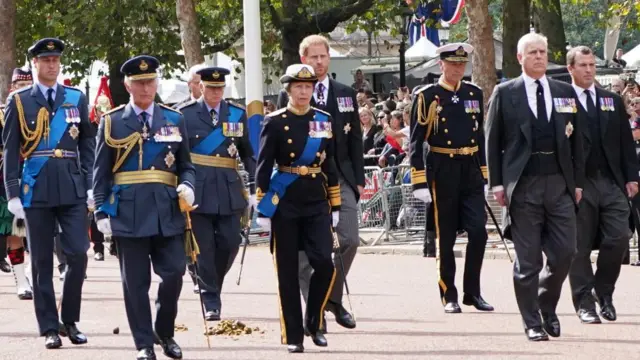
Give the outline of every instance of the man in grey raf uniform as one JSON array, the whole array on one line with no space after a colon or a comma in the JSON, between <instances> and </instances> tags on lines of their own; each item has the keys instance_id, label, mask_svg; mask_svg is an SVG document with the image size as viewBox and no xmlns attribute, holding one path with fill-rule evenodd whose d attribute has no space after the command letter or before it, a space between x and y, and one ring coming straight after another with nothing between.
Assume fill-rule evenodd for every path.
<instances>
[{"instance_id":1,"label":"man in grey raf uniform","mask_svg":"<svg viewBox=\"0 0 640 360\"><path fill-rule=\"evenodd\" d=\"M131 100L127 105L116 108L102 117L98 131L94 172L94 190L97 210L95 214L97 227L105 236L112 236L117 245L126 311L130 327L138 353L137 359L156 359L153 343L161 345L165 355L174 359L182 359L182 351L174 339L174 326L185 267L184 235L185 219L179 206L179 197L191 206L194 200L195 169L191 163L184 119L179 112L154 102L158 84L156 69L160 66L158 60L150 56L142 55L128 60L121 68ZM156 319L153 327L148 294L151 282L150 265L161 279L156 300Z\"/></svg>"},{"instance_id":2,"label":"man in grey raf uniform","mask_svg":"<svg viewBox=\"0 0 640 360\"><path fill-rule=\"evenodd\" d=\"M246 191L237 170L239 155L249 176L251 194L255 193L254 179L255 161L247 130L245 109L223 100L225 76L231 73L227 69L216 67L208 67L198 70L203 95L199 100L189 102L179 108L185 119L191 147L191 158L197 170L195 196L197 207L192 216L192 225L200 250L198 265L200 280L199 286L206 310L205 318L210 321L220 320L221 302L220 295L225 275L229 270L237 254L241 240L240 233L241 229L240 218L247 206ZM251 205L255 207L255 195L251 195Z\"/></svg>"},{"instance_id":3,"label":"man in grey raf uniform","mask_svg":"<svg viewBox=\"0 0 640 360\"><path fill-rule=\"evenodd\" d=\"M45 336L45 346L49 349L60 348L62 344L58 330L63 330L73 344L84 344L88 340L77 328L75 324L80 318L81 295L85 272L89 244L86 225L87 208L93 207L93 197L90 189L94 156L95 133L89 121L86 96L78 90L58 84L57 79L60 72L60 58L65 46L59 39L44 38L28 49L38 74L35 84L10 94L6 112L6 124L3 130L4 154L4 177L9 211L17 218L26 220L30 253L32 259L33 289L35 310L41 336ZM67 260L67 274L63 285L61 311L60 317L64 326L60 326L52 279L53 263L53 241L56 231L56 220L66 235L61 244ZM20 166L20 157L24 157L24 166Z\"/></svg>"}]
</instances>

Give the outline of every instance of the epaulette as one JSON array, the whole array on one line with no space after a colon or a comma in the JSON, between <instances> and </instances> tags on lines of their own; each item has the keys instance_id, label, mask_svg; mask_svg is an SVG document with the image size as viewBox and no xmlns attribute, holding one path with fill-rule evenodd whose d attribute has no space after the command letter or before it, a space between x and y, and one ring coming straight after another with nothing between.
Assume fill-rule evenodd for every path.
<instances>
[{"instance_id":1,"label":"epaulette","mask_svg":"<svg viewBox=\"0 0 640 360\"><path fill-rule=\"evenodd\" d=\"M175 112L179 114L182 114L179 110L175 109L163 104L157 104L164 109L169 110L173 112Z\"/></svg>"},{"instance_id":2,"label":"epaulette","mask_svg":"<svg viewBox=\"0 0 640 360\"><path fill-rule=\"evenodd\" d=\"M414 90L413 95L417 95L417 94L422 92L427 89L436 85L435 83L430 83L432 84L429 84L419 87Z\"/></svg>"},{"instance_id":3,"label":"epaulette","mask_svg":"<svg viewBox=\"0 0 640 360\"><path fill-rule=\"evenodd\" d=\"M272 112L266 115L265 117L271 117L282 114L283 113L286 111L286 107L285 107Z\"/></svg>"},{"instance_id":4,"label":"epaulette","mask_svg":"<svg viewBox=\"0 0 640 360\"><path fill-rule=\"evenodd\" d=\"M197 103L197 100L192 99L184 103L178 104L180 105L176 108L174 109L180 111L182 109L186 107Z\"/></svg>"},{"instance_id":5,"label":"epaulette","mask_svg":"<svg viewBox=\"0 0 640 360\"><path fill-rule=\"evenodd\" d=\"M123 108L127 105L123 104L110 110L103 114L103 116L105 115L109 115L115 112L123 109Z\"/></svg>"},{"instance_id":6,"label":"epaulette","mask_svg":"<svg viewBox=\"0 0 640 360\"><path fill-rule=\"evenodd\" d=\"M331 116L331 114L325 111L315 107L312 107L313 110L329 116Z\"/></svg>"},{"instance_id":7,"label":"epaulette","mask_svg":"<svg viewBox=\"0 0 640 360\"><path fill-rule=\"evenodd\" d=\"M12 97L13 95L24 92L31 89L33 87L28 86L17 90L15 90L8 95L8 98Z\"/></svg>"},{"instance_id":8,"label":"epaulette","mask_svg":"<svg viewBox=\"0 0 640 360\"><path fill-rule=\"evenodd\" d=\"M475 83L463 80L462 82L466 84L474 87L480 90L482 90L481 87L476 84Z\"/></svg>"},{"instance_id":9,"label":"epaulette","mask_svg":"<svg viewBox=\"0 0 640 360\"><path fill-rule=\"evenodd\" d=\"M246 110L247 109L243 106L234 102L227 100L228 105L233 106L242 110Z\"/></svg>"}]
</instances>

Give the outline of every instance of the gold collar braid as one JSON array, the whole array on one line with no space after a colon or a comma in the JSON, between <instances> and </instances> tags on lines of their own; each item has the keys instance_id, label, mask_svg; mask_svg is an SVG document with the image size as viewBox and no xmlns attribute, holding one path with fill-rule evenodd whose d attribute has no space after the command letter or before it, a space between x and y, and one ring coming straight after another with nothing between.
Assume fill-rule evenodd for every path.
<instances>
[{"instance_id":1,"label":"gold collar braid","mask_svg":"<svg viewBox=\"0 0 640 360\"><path fill-rule=\"evenodd\" d=\"M40 108L37 117L35 130L29 129L24 113L24 109L19 94L15 94L14 99L16 103L21 132L24 142L21 147L21 154L23 158L27 158L37 147L41 141L43 134L46 138L47 142L49 141L49 135L50 131L49 124L49 113L44 107Z\"/></svg>"},{"instance_id":2,"label":"gold collar braid","mask_svg":"<svg viewBox=\"0 0 640 360\"><path fill-rule=\"evenodd\" d=\"M114 174L120 167L137 144L139 148L138 164L139 170L142 170L142 166L143 150L142 146L143 140L141 135L139 132L135 132L122 139L116 139L111 137L111 120L110 115L106 114L104 117L105 124L104 128L105 142L109 147L117 149L115 166L113 166L112 171ZM125 153L122 153L123 149Z\"/></svg>"}]
</instances>

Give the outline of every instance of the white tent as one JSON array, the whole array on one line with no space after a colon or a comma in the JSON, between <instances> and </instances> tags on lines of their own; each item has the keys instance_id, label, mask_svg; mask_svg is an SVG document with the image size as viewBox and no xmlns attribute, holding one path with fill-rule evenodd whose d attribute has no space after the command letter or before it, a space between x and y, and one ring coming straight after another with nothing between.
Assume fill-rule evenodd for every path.
<instances>
[{"instance_id":1,"label":"white tent","mask_svg":"<svg viewBox=\"0 0 640 360\"><path fill-rule=\"evenodd\" d=\"M437 57L436 51L438 47L431 42L425 37L421 37L412 47L405 51L405 58L417 58L421 57L426 59L430 59L436 57Z\"/></svg>"},{"instance_id":2,"label":"white tent","mask_svg":"<svg viewBox=\"0 0 640 360\"><path fill-rule=\"evenodd\" d=\"M637 45L637 46L628 52L623 55L621 58L627 62L627 67L640 67L640 45Z\"/></svg>"}]
</instances>

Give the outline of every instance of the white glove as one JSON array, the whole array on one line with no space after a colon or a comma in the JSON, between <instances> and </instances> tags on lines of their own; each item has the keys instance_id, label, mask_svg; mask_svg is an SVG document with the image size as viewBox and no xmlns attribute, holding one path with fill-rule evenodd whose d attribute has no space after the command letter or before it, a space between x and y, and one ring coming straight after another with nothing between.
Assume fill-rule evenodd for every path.
<instances>
[{"instance_id":1,"label":"white glove","mask_svg":"<svg viewBox=\"0 0 640 360\"><path fill-rule=\"evenodd\" d=\"M98 230L106 236L110 236L112 235L112 231L110 223L110 219L106 218L104 219L98 220L96 224Z\"/></svg>"},{"instance_id":2,"label":"white glove","mask_svg":"<svg viewBox=\"0 0 640 360\"><path fill-rule=\"evenodd\" d=\"M432 201L431 195L429 190L427 189L418 189L413 191L413 193L414 197L426 203L431 203Z\"/></svg>"},{"instance_id":3,"label":"white glove","mask_svg":"<svg viewBox=\"0 0 640 360\"><path fill-rule=\"evenodd\" d=\"M489 191L489 185L487 184L485 185L484 186L484 193L485 199L488 195Z\"/></svg>"},{"instance_id":4,"label":"white glove","mask_svg":"<svg viewBox=\"0 0 640 360\"><path fill-rule=\"evenodd\" d=\"M93 190L87 190L87 207L90 209L94 209L95 207L95 203L93 195Z\"/></svg>"},{"instance_id":5,"label":"white glove","mask_svg":"<svg viewBox=\"0 0 640 360\"><path fill-rule=\"evenodd\" d=\"M257 224L264 230L267 231L271 231L271 219L266 217L258 217L256 220Z\"/></svg>"},{"instance_id":6,"label":"white glove","mask_svg":"<svg viewBox=\"0 0 640 360\"><path fill-rule=\"evenodd\" d=\"M249 196L249 206L253 208L255 211L255 209L257 206L257 202L256 195L254 194Z\"/></svg>"},{"instance_id":7,"label":"white glove","mask_svg":"<svg viewBox=\"0 0 640 360\"><path fill-rule=\"evenodd\" d=\"M15 197L11 199L10 199L8 203L8 209L16 218L21 219L25 219L25 215L23 206L19 197Z\"/></svg>"},{"instance_id":8,"label":"white glove","mask_svg":"<svg viewBox=\"0 0 640 360\"><path fill-rule=\"evenodd\" d=\"M339 219L339 211L333 211L332 214L332 225L334 228L338 225Z\"/></svg>"},{"instance_id":9,"label":"white glove","mask_svg":"<svg viewBox=\"0 0 640 360\"><path fill-rule=\"evenodd\" d=\"M179 184L176 190L179 196L187 202L189 206L193 206L193 204L195 200L195 196L193 190L188 186L184 184Z\"/></svg>"}]
</instances>

